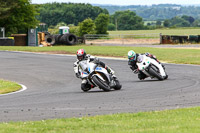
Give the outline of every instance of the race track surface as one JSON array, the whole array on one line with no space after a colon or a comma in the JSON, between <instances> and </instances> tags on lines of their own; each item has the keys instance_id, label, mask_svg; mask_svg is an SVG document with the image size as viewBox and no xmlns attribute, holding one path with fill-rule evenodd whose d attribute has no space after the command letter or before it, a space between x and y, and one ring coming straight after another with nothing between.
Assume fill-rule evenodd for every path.
<instances>
[{"instance_id":1,"label":"race track surface","mask_svg":"<svg viewBox=\"0 0 200 133\"><path fill-rule=\"evenodd\" d=\"M81 91L80 86L81 80L76 78L73 71L73 63L77 58L74 56L66 56L28 53L10 52L0 51L0 78L17 82L26 86L28 90L18 93L4 96L0 96L0 122L17 121L38 120L60 118L76 117L116 113L127 112L136 112L171 109L196 106L200 106L200 66L184 65L166 64L166 69L169 75L169 79L164 81L160 81L149 79L142 81L138 80L137 75L133 74L129 68L126 60L100 59L103 61L115 70L117 76L121 82L122 86L122 90L117 91L105 92L97 88L95 88L89 92L85 93Z\"/></svg>"}]
</instances>

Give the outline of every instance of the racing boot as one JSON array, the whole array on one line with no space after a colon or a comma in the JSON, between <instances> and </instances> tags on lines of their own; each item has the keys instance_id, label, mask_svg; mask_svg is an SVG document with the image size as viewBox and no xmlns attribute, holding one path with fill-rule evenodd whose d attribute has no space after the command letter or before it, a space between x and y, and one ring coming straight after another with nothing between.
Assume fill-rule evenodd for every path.
<instances>
[{"instance_id":1,"label":"racing boot","mask_svg":"<svg viewBox=\"0 0 200 133\"><path fill-rule=\"evenodd\" d=\"M113 74L114 75L110 75L110 78L111 80L109 84L111 88L113 88L117 85L116 84L117 77Z\"/></svg>"},{"instance_id":2,"label":"racing boot","mask_svg":"<svg viewBox=\"0 0 200 133\"><path fill-rule=\"evenodd\" d=\"M89 91L92 87L90 84L89 85L86 79L83 79L81 85L81 89L85 92Z\"/></svg>"},{"instance_id":3,"label":"racing boot","mask_svg":"<svg viewBox=\"0 0 200 133\"><path fill-rule=\"evenodd\" d=\"M148 77L142 72L140 71L139 70L138 77L140 80L143 80Z\"/></svg>"},{"instance_id":4,"label":"racing boot","mask_svg":"<svg viewBox=\"0 0 200 133\"><path fill-rule=\"evenodd\" d=\"M105 68L110 75L110 77L111 81L109 85L110 85L111 89L112 88L116 85L115 81L117 78L114 74L114 72L110 67L106 66Z\"/></svg>"}]
</instances>

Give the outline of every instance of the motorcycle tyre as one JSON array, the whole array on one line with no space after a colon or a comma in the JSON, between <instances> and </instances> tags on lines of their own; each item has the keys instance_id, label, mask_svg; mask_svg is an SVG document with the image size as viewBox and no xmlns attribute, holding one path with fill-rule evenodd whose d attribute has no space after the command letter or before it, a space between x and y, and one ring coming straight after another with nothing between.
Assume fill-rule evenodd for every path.
<instances>
[{"instance_id":1,"label":"motorcycle tyre","mask_svg":"<svg viewBox=\"0 0 200 133\"><path fill-rule=\"evenodd\" d=\"M111 90L110 86L102 81L101 82L101 78L100 80L97 76L93 76L92 81L93 79L93 83L94 82L98 85L96 86L100 86L98 87L102 89L105 91L110 91Z\"/></svg>"},{"instance_id":2,"label":"motorcycle tyre","mask_svg":"<svg viewBox=\"0 0 200 133\"><path fill-rule=\"evenodd\" d=\"M164 79L168 79L168 75L166 75Z\"/></svg>"},{"instance_id":3,"label":"motorcycle tyre","mask_svg":"<svg viewBox=\"0 0 200 133\"><path fill-rule=\"evenodd\" d=\"M118 80L115 80L116 85L114 87L115 90L120 90L122 86L119 82Z\"/></svg>"},{"instance_id":4,"label":"motorcycle tyre","mask_svg":"<svg viewBox=\"0 0 200 133\"><path fill-rule=\"evenodd\" d=\"M149 74L153 76L154 77L155 77L159 80L163 80L165 79L152 68L150 66L149 70Z\"/></svg>"}]
</instances>

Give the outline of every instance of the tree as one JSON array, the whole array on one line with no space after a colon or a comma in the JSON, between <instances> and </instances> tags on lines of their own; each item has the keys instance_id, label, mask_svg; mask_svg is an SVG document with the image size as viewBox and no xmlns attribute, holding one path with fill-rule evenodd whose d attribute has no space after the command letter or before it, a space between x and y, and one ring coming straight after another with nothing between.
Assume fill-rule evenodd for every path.
<instances>
[{"instance_id":1,"label":"tree","mask_svg":"<svg viewBox=\"0 0 200 133\"><path fill-rule=\"evenodd\" d=\"M115 23L117 23L117 29L120 30L131 30L142 29L144 28L144 24L142 18L136 15L136 13L132 11L126 10L128 11L119 11L115 12L115 13L112 18L113 18L112 22Z\"/></svg>"},{"instance_id":2,"label":"tree","mask_svg":"<svg viewBox=\"0 0 200 133\"><path fill-rule=\"evenodd\" d=\"M200 27L200 20L195 20L192 25L192 26L196 27Z\"/></svg>"},{"instance_id":3,"label":"tree","mask_svg":"<svg viewBox=\"0 0 200 133\"><path fill-rule=\"evenodd\" d=\"M165 28L166 27L169 27L170 25L170 21L167 19L166 19L163 24Z\"/></svg>"},{"instance_id":4,"label":"tree","mask_svg":"<svg viewBox=\"0 0 200 133\"><path fill-rule=\"evenodd\" d=\"M96 29L95 27L96 33L97 34L108 34L107 30L108 30L109 16L109 15L101 13L102 14L99 14L97 18L95 19L95 23Z\"/></svg>"},{"instance_id":5,"label":"tree","mask_svg":"<svg viewBox=\"0 0 200 133\"><path fill-rule=\"evenodd\" d=\"M187 21L191 24L196 20L192 17L190 16L182 15L184 16L180 17Z\"/></svg>"},{"instance_id":6,"label":"tree","mask_svg":"<svg viewBox=\"0 0 200 133\"><path fill-rule=\"evenodd\" d=\"M110 23L108 25L108 29L109 31L113 31L116 30L116 26L114 24Z\"/></svg>"},{"instance_id":7,"label":"tree","mask_svg":"<svg viewBox=\"0 0 200 133\"><path fill-rule=\"evenodd\" d=\"M187 21L180 17L176 16L177 17L172 17L174 18L170 19L171 26L184 27L189 27L190 25L191 24Z\"/></svg>"},{"instance_id":8,"label":"tree","mask_svg":"<svg viewBox=\"0 0 200 133\"><path fill-rule=\"evenodd\" d=\"M4 19L8 18L11 13L11 9L17 7L18 3L15 2L15 0L5 0L7 1L3 0L0 0L0 4L1 2L0 7L0 19Z\"/></svg>"},{"instance_id":9,"label":"tree","mask_svg":"<svg viewBox=\"0 0 200 133\"><path fill-rule=\"evenodd\" d=\"M150 24L148 21L147 26L151 26L151 22Z\"/></svg>"},{"instance_id":10,"label":"tree","mask_svg":"<svg viewBox=\"0 0 200 133\"><path fill-rule=\"evenodd\" d=\"M59 22L61 23L56 23L58 24L54 27L57 29L59 29L59 27L63 26L67 26L67 24L63 22Z\"/></svg>"},{"instance_id":11,"label":"tree","mask_svg":"<svg viewBox=\"0 0 200 133\"><path fill-rule=\"evenodd\" d=\"M157 26L161 26L162 24L163 23L159 20L157 20L156 23Z\"/></svg>"},{"instance_id":12,"label":"tree","mask_svg":"<svg viewBox=\"0 0 200 133\"><path fill-rule=\"evenodd\" d=\"M9 14L7 15L3 15L2 19L1 17L0 20L0 24L1 26L6 28L6 35L10 35L12 33L26 33L28 28L35 28L38 23L39 23L35 16L38 15L33 5L30 4L30 0L18 0L12 1L10 0L6 1L8 0L2 2L4 3L0 6L5 5L9 5L10 3L8 2L15 2L15 4L10 4L13 5L8 8L10 9L6 9L6 7L2 8L6 10L3 10Z\"/></svg>"},{"instance_id":13,"label":"tree","mask_svg":"<svg viewBox=\"0 0 200 133\"><path fill-rule=\"evenodd\" d=\"M89 19L86 19L80 23L79 24L79 35L82 36L86 34L95 34L95 24L92 19L88 18Z\"/></svg>"}]
</instances>

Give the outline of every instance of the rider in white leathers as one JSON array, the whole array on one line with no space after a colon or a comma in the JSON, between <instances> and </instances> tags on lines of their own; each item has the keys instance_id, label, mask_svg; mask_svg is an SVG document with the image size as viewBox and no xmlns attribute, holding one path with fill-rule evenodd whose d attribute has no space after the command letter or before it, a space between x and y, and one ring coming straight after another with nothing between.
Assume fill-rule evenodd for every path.
<instances>
[{"instance_id":1,"label":"rider in white leathers","mask_svg":"<svg viewBox=\"0 0 200 133\"><path fill-rule=\"evenodd\" d=\"M111 74L113 78L115 77L114 72L111 68L105 65L106 64L101 61L96 57L92 56L88 54L87 55L84 49L79 49L77 52L77 60L78 61L74 62L74 71L77 78L81 78L81 76L79 64L81 61L88 60L91 62L91 61L105 68L109 74ZM92 86L89 84L88 83L86 79L82 79L81 88L81 89L85 91L89 90L94 86Z\"/></svg>"}]
</instances>

